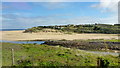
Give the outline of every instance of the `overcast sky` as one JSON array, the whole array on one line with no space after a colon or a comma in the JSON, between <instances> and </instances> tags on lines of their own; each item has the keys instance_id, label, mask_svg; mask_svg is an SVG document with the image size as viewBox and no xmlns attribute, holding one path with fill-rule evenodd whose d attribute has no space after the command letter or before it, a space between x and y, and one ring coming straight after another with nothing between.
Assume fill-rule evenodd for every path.
<instances>
[{"instance_id":1,"label":"overcast sky","mask_svg":"<svg viewBox=\"0 0 120 68\"><path fill-rule=\"evenodd\" d=\"M28 28L36 26L47 25L58 25L75 24L92 24L96 23L113 24L118 23L118 8L117 10L118 3L116 2L102 2L102 0L99 2L3 2L2 5L2 28L5 29L21 29Z\"/></svg>"}]
</instances>

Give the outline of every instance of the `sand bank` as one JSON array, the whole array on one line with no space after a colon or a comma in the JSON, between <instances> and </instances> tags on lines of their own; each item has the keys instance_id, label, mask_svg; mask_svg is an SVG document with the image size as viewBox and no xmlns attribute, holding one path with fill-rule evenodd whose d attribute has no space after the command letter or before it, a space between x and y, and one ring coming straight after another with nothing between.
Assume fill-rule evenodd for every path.
<instances>
[{"instance_id":1,"label":"sand bank","mask_svg":"<svg viewBox=\"0 0 120 68\"><path fill-rule=\"evenodd\" d=\"M0 35L2 35L1 40L8 40L12 41L19 40L43 40L48 39L59 40L64 39L68 40L81 39L85 40L88 39L114 39L112 38L117 39L118 39L118 38L117 34L68 34L60 33L50 32L46 32L32 33L23 33L23 30L19 30L21 31L0 31Z\"/></svg>"}]
</instances>

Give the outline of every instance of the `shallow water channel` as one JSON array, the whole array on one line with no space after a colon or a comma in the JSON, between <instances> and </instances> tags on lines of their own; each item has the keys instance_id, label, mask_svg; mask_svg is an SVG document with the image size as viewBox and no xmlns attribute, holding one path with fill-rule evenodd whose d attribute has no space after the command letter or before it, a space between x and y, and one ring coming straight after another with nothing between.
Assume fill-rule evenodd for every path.
<instances>
[{"instance_id":1,"label":"shallow water channel","mask_svg":"<svg viewBox=\"0 0 120 68\"><path fill-rule=\"evenodd\" d=\"M0 42L6 42L11 43L24 44L32 44L36 43L37 44L41 44L45 42L46 41L11 41L1 40Z\"/></svg>"},{"instance_id":2,"label":"shallow water channel","mask_svg":"<svg viewBox=\"0 0 120 68\"><path fill-rule=\"evenodd\" d=\"M42 44L46 41L12 41L0 40L0 42L6 42L11 43L24 44L34 44L34 43L38 44ZM90 53L102 54L107 55L113 55L118 56L120 54L118 53L110 52L106 52L94 51L89 51L83 50Z\"/></svg>"}]
</instances>

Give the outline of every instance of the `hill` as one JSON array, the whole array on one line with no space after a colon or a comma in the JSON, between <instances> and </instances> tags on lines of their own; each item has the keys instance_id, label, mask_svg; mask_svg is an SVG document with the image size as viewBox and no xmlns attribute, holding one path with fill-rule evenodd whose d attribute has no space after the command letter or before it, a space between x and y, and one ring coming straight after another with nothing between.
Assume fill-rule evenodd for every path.
<instances>
[{"instance_id":1,"label":"hill","mask_svg":"<svg viewBox=\"0 0 120 68\"><path fill-rule=\"evenodd\" d=\"M61 32L76 33L96 33L111 34L120 34L119 24L109 25L111 24L91 24L77 25L70 24L68 25L62 25L48 26L40 26L29 28L24 31L24 33L26 33L31 32L29 33L36 32L41 32L39 31L48 32Z\"/></svg>"}]
</instances>

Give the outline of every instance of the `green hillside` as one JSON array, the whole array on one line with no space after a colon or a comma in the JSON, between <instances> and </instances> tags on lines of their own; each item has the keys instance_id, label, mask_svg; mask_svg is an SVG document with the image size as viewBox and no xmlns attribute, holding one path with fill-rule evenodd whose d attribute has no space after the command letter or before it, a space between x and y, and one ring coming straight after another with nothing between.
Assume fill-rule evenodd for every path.
<instances>
[{"instance_id":1,"label":"green hillside","mask_svg":"<svg viewBox=\"0 0 120 68\"><path fill-rule=\"evenodd\" d=\"M24 31L25 33L30 32L37 32L41 31L45 32L65 32L80 33L97 33L112 34L120 34L120 31L119 26L120 24L113 24L115 25L105 24L89 24L79 25L75 25L69 24L71 25L61 25L57 26L59 25L51 26L40 26L29 28ZM54 29L54 31L53 30L49 31L51 30L46 31L48 30L43 30L46 29Z\"/></svg>"}]
</instances>

